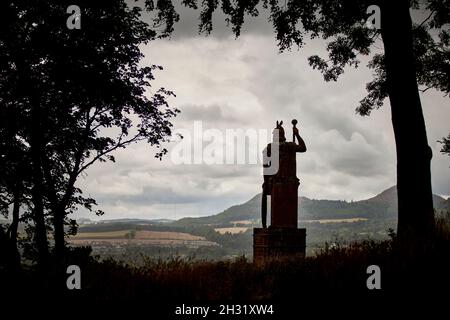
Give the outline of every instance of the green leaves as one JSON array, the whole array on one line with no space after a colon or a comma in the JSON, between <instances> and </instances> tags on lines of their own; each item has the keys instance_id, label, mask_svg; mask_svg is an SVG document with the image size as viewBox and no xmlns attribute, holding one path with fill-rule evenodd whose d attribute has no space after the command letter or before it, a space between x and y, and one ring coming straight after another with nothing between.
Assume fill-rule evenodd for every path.
<instances>
[{"instance_id":1,"label":"green leaves","mask_svg":"<svg viewBox=\"0 0 450 320\"><path fill-rule=\"evenodd\" d=\"M69 30L66 26L66 11L69 1L37 1L31 4L26 0L13 0L1 11L3 28L0 37L2 52L0 63L0 139L9 145L18 137L17 149L23 156L14 156L10 147L2 165L28 167L30 163L28 145L33 145L38 152L37 173L23 170L20 176L11 171L11 177L31 188L33 183L32 175L39 173L43 188L40 201L45 204L44 215L53 217L54 230L60 230L65 226L56 222L63 220L73 231L77 226L67 219L67 214L76 211L80 206L92 211L96 203L94 199L83 196L82 190L76 187L77 178L96 162L116 161L111 153L132 143L143 140L157 147L171 135L171 119L179 112L169 105L165 98L174 94L170 90L161 89L153 96L146 94L156 71L163 69L158 66L141 66L143 56L140 46L154 40L158 33L149 25L141 20L141 7L130 8L124 0L77 1L83 20L81 30ZM178 17L170 1L159 0L154 8L160 12L155 23L166 21L165 30L160 36L170 34ZM11 186L2 183L0 191L12 194ZM152 1L145 1L146 9L152 9ZM37 122L40 130L31 130ZM16 128L8 133L9 127ZM32 210L36 205L29 203Z\"/></svg>"},{"instance_id":2,"label":"green leaves","mask_svg":"<svg viewBox=\"0 0 450 320\"><path fill-rule=\"evenodd\" d=\"M170 36L174 29L174 24L179 21L180 18L178 13L176 12L173 4L171 0L157 0L155 10L156 8L156 17L154 20L154 28L162 27L164 23L164 27L160 36L162 38Z\"/></svg>"},{"instance_id":3,"label":"green leaves","mask_svg":"<svg viewBox=\"0 0 450 320\"><path fill-rule=\"evenodd\" d=\"M441 153L446 154L450 156L450 133L447 138L444 137L442 141L437 141L440 142L442 144L443 144L441 151Z\"/></svg>"}]
</instances>

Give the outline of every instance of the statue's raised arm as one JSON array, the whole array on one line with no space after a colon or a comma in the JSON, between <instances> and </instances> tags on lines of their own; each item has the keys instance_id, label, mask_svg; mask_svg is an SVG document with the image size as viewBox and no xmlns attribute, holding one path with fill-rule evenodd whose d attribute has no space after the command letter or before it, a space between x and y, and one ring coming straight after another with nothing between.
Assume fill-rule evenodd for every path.
<instances>
[{"instance_id":1,"label":"statue's raised arm","mask_svg":"<svg viewBox=\"0 0 450 320\"><path fill-rule=\"evenodd\" d=\"M297 145L296 151L299 152L306 152L307 149L304 141L299 134L299 131L297 127L296 126L298 122L296 119L293 119L291 123L292 123L293 127L293 142L295 143L297 139L298 144L297 142L296 147Z\"/></svg>"}]
</instances>

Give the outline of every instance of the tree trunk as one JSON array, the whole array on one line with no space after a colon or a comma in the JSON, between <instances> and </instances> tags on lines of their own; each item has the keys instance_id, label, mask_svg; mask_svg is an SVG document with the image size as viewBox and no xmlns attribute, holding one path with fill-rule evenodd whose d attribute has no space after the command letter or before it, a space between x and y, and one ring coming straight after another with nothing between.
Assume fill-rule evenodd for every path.
<instances>
[{"instance_id":1,"label":"tree trunk","mask_svg":"<svg viewBox=\"0 0 450 320\"><path fill-rule=\"evenodd\" d=\"M20 255L17 244L18 231L19 219L21 200L21 198L18 192L14 192L13 208L12 215L12 222L8 230L8 236L10 243L11 251L12 267L16 270L20 270L21 260Z\"/></svg>"},{"instance_id":2,"label":"tree trunk","mask_svg":"<svg viewBox=\"0 0 450 320\"><path fill-rule=\"evenodd\" d=\"M33 186L32 189L32 201L34 206L33 211L33 218L35 225L35 242L38 250L40 267L45 267L48 261L49 252L47 235L44 212L44 198L42 164L41 163L42 148L41 129L40 108L38 99L32 97L32 109L30 146L32 165Z\"/></svg>"},{"instance_id":3,"label":"tree trunk","mask_svg":"<svg viewBox=\"0 0 450 320\"><path fill-rule=\"evenodd\" d=\"M66 247L64 226L64 222L67 214L66 212L66 208L69 204L73 195L75 189L74 186L77 179L83 153L84 148L80 148L76 154L74 167L70 175L66 190L63 197L55 207L54 214L54 227L55 247L55 251L57 258L61 259L63 257ZM90 123L87 118L86 129L86 135L89 133ZM87 112L87 117L89 116L89 112Z\"/></svg>"},{"instance_id":4,"label":"tree trunk","mask_svg":"<svg viewBox=\"0 0 450 320\"><path fill-rule=\"evenodd\" d=\"M63 258L65 250L65 244L64 223L65 214L64 210L57 210L54 214L54 230L55 250L55 254L57 258L57 259L61 260Z\"/></svg>"},{"instance_id":5,"label":"tree trunk","mask_svg":"<svg viewBox=\"0 0 450 320\"><path fill-rule=\"evenodd\" d=\"M45 268L48 262L49 254L49 247L44 212L44 190L43 186L44 181L41 162L42 158L42 142L40 94L36 88L38 84L29 79L31 72L29 64L23 55L23 53L20 48L15 54L17 70L18 74L22 75L19 81L17 96L29 97L31 112L31 117L26 125L30 127L29 135L31 166L31 177L33 185L31 191L31 200L33 204L32 214L32 218L35 225L34 236L34 240L38 253L38 261L42 269Z\"/></svg>"},{"instance_id":6,"label":"tree trunk","mask_svg":"<svg viewBox=\"0 0 450 320\"><path fill-rule=\"evenodd\" d=\"M64 232L64 210L60 210L62 200L59 199L56 190L56 185L54 177L52 176L51 167L48 157L42 158L42 166L44 174L45 179L46 193L50 206L52 213L53 218L54 240L54 252L57 259L61 261L63 256L65 247Z\"/></svg>"},{"instance_id":7,"label":"tree trunk","mask_svg":"<svg viewBox=\"0 0 450 320\"><path fill-rule=\"evenodd\" d=\"M386 75L392 115L392 121L396 143L397 161L398 218L398 226L397 230L399 239L410 246L423 245L429 236L434 224L434 216L432 196L430 165L432 154L428 144L425 123L416 79L415 64L415 58L413 52L412 25L409 9L409 0L390 1L386 0L382 3L381 14L381 32L384 44Z\"/></svg>"}]
</instances>

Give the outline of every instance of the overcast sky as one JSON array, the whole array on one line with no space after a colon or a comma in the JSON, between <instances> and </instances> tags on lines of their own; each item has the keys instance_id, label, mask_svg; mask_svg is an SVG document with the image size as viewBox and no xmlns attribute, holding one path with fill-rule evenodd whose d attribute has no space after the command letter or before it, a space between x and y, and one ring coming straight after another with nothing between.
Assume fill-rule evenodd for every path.
<instances>
[{"instance_id":1,"label":"overcast sky","mask_svg":"<svg viewBox=\"0 0 450 320\"><path fill-rule=\"evenodd\" d=\"M297 175L300 179L299 195L317 199L358 200L368 198L395 184L396 178L395 149L389 102L369 117L355 115L355 107L365 95L365 85L372 77L364 62L357 70L350 69L335 83L325 83L321 74L308 66L307 57L313 54L324 56L325 41L316 40L299 50L279 54L271 27L262 16L247 23L241 38L235 39L218 16L213 34L208 37L197 35L197 19L193 11L186 9L181 15L182 20L175 28L173 39L158 40L142 48L145 55L144 64L158 64L165 68L157 73L154 88L161 86L174 91L177 96L169 101L182 111L174 122L175 129L192 130L194 121L201 121L204 129L217 129L225 134L226 129L272 130L276 120L284 120L287 137L291 137L291 119L298 118L300 133L309 149L306 153L297 155ZM116 163L102 163L91 168L87 177L82 178L79 185L98 201L100 209L106 212L104 219L123 218L175 218L216 214L232 205L244 202L260 192L262 180L260 165L239 165L173 164L170 151L177 143L166 144L170 153L161 161L154 159L155 150L144 143L131 146L116 153ZM449 100L439 93L430 90L421 95L428 133L428 139L434 153L432 164L433 193L450 196L450 158L439 153L441 146L437 141L450 132L450 113ZM82 212L81 216L96 218Z\"/></svg>"}]
</instances>

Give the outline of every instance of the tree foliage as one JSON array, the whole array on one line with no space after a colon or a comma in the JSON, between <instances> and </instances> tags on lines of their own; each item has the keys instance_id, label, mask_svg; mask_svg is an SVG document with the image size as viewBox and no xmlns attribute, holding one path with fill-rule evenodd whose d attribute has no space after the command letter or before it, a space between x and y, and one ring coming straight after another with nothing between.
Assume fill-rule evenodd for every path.
<instances>
[{"instance_id":1,"label":"tree foliage","mask_svg":"<svg viewBox=\"0 0 450 320\"><path fill-rule=\"evenodd\" d=\"M91 211L96 203L93 198L83 195L82 191L76 184L78 178L96 162L114 161L113 152L136 142L144 141L158 148L156 156L160 158L167 152L161 145L171 134L171 120L179 110L169 106L166 98L175 94L164 88L154 90L151 85L155 71L162 70L160 66L143 64L140 47L157 38L157 33L141 19L142 7L130 7L123 0L81 1L76 2L81 10L81 29L68 29L66 22L70 15L65 12L71 3L67 1L36 1L15 0L2 3L1 32L0 87L1 151L1 198L3 204L8 204L13 193L12 183L21 185L23 199L30 197L30 202L21 201L21 207L30 204L30 216L24 215L34 221L35 233L40 233L43 247L45 247L46 231L42 226L42 222L49 223L54 232L55 246L64 249L64 232L74 232L76 222L67 218L81 206Z\"/></svg>"},{"instance_id":2,"label":"tree foliage","mask_svg":"<svg viewBox=\"0 0 450 320\"><path fill-rule=\"evenodd\" d=\"M450 135L446 138L444 137L442 141L438 141L443 144L441 151L444 154L446 154L450 156Z\"/></svg>"}]
</instances>

